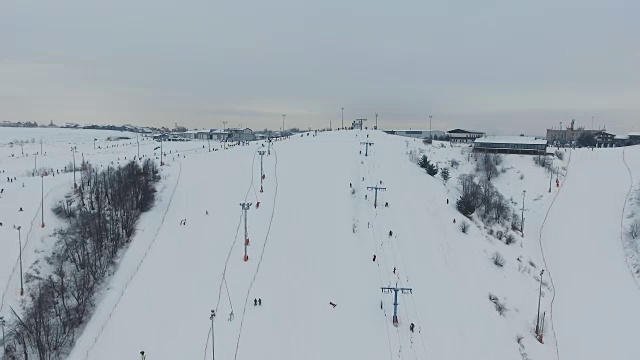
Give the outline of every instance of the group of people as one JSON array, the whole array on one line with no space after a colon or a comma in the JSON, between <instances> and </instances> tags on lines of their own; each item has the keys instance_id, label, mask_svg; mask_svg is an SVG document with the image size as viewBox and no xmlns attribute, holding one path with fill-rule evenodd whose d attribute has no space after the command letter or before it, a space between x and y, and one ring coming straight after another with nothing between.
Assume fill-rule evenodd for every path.
<instances>
[{"instance_id":1,"label":"group of people","mask_svg":"<svg viewBox=\"0 0 640 360\"><path fill-rule=\"evenodd\" d=\"M261 306L262 302L261 298L254 298L254 306Z\"/></svg>"}]
</instances>

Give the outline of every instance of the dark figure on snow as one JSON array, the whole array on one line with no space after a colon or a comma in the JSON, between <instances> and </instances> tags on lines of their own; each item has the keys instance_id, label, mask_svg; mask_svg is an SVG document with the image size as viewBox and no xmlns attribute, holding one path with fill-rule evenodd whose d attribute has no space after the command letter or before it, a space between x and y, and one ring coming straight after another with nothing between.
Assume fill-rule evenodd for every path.
<instances>
[{"instance_id":1,"label":"dark figure on snow","mask_svg":"<svg viewBox=\"0 0 640 360\"><path fill-rule=\"evenodd\" d=\"M389 206L388 202L385 202L385 207L389 207Z\"/></svg>"},{"instance_id":2,"label":"dark figure on snow","mask_svg":"<svg viewBox=\"0 0 640 360\"><path fill-rule=\"evenodd\" d=\"M352 188L352 183L350 183L350 188Z\"/></svg>"},{"instance_id":3,"label":"dark figure on snow","mask_svg":"<svg viewBox=\"0 0 640 360\"><path fill-rule=\"evenodd\" d=\"M334 308L338 305L334 303L332 303L334 302L329 302L332 307Z\"/></svg>"},{"instance_id":4,"label":"dark figure on snow","mask_svg":"<svg viewBox=\"0 0 640 360\"><path fill-rule=\"evenodd\" d=\"M396 267L393 268L393 272L395 275L396 271Z\"/></svg>"},{"instance_id":5,"label":"dark figure on snow","mask_svg":"<svg viewBox=\"0 0 640 360\"><path fill-rule=\"evenodd\" d=\"M393 235L393 233L390 229L389 233L389 237L392 237Z\"/></svg>"},{"instance_id":6,"label":"dark figure on snow","mask_svg":"<svg viewBox=\"0 0 640 360\"><path fill-rule=\"evenodd\" d=\"M262 302L261 298L259 298L258 301L258 305L261 306Z\"/></svg>"},{"instance_id":7,"label":"dark figure on snow","mask_svg":"<svg viewBox=\"0 0 640 360\"><path fill-rule=\"evenodd\" d=\"M377 257L374 253L373 258L373 262L375 262Z\"/></svg>"},{"instance_id":8,"label":"dark figure on snow","mask_svg":"<svg viewBox=\"0 0 640 360\"><path fill-rule=\"evenodd\" d=\"M447 199L446 202L446 204L449 204L449 199Z\"/></svg>"},{"instance_id":9,"label":"dark figure on snow","mask_svg":"<svg viewBox=\"0 0 640 360\"><path fill-rule=\"evenodd\" d=\"M414 323L411 323L410 326L410 330L413 334L415 326Z\"/></svg>"},{"instance_id":10,"label":"dark figure on snow","mask_svg":"<svg viewBox=\"0 0 640 360\"><path fill-rule=\"evenodd\" d=\"M455 217L453 220L454 225L456 222Z\"/></svg>"},{"instance_id":11,"label":"dark figure on snow","mask_svg":"<svg viewBox=\"0 0 640 360\"><path fill-rule=\"evenodd\" d=\"M22 212L23 210L23 209L21 206L19 209L19 212Z\"/></svg>"},{"instance_id":12,"label":"dark figure on snow","mask_svg":"<svg viewBox=\"0 0 640 360\"><path fill-rule=\"evenodd\" d=\"M257 306L257 299L254 298L254 306Z\"/></svg>"}]
</instances>

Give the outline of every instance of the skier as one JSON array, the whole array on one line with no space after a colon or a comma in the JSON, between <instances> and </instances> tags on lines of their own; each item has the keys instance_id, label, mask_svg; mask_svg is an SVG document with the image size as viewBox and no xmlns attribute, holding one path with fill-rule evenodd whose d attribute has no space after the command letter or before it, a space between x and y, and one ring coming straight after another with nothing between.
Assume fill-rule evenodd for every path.
<instances>
[{"instance_id":1,"label":"skier","mask_svg":"<svg viewBox=\"0 0 640 360\"><path fill-rule=\"evenodd\" d=\"M261 306L262 302L261 298L259 298L258 301L258 305Z\"/></svg>"},{"instance_id":2,"label":"skier","mask_svg":"<svg viewBox=\"0 0 640 360\"><path fill-rule=\"evenodd\" d=\"M454 217L453 222L454 225L456 223L456 219Z\"/></svg>"},{"instance_id":3,"label":"skier","mask_svg":"<svg viewBox=\"0 0 640 360\"><path fill-rule=\"evenodd\" d=\"M373 258L373 262L375 262L377 257L374 253Z\"/></svg>"},{"instance_id":4,"label":"skier","mask_svg":"<svg viewBox=\"0 0 640 360\"><path fill-rule=\"evenodd\" d=\"M410 326L410 330L413 334L415 326L414 323L411 323Z\"/></svg>"},{"instance_id":5,"label":"skier","mask_svg":"<svg viewBox=\"0 0 640 360\"><path fill-rule=\"evenodd\" d=\"M396 271L396 267L393 268L393 272L395 275Z\"/></svg>"},{"instance_id":6,"label":"skier","mask_svg":"<svg viewBox=\"0 0 640 360\"><path fill-rule=\"evenodd\" d=\"M254 306L257 306L257 299L254 298Z\"/></svg>"},{"instance_id":7,"label":"skier","mask_svg":"<svg viewBox=\"0 0 640 360\"><path fill-rule=\"evenodd\" d=\"M23 209L21 206L19 209L19 212L22 212L23 210Z\"/></svg>"},{"instance_id":8,"label":"skier","mask_svg":"<svg viewBox=\"0 0 640 360\"><path fill-rule=\"evenodd\" d=\"M383 302L381 299L380 304L381 311L383 308Z\"/></svg>"},{"instance_id":9,"label":"skier","mask_svg":"<svg viewBox=\"0 0 640 360\"><path fill-rule=\"evenodd\" d=\"M393 235L393 233L390 229L389 233L389 237L392 237Z\"/></svg>"},{"instance_id":10,"label":"skier","mask_svg":"<svg viewBox=\"0 0 640 360\"><path fill-rule=\"evenodd\" d=\"M352 183L350 183L350 188L352 188Z\"/></svg>"},{"instance_id":11,"label":"skier","mask_svg":"<svg viewBox=\"0 0 640 360\"><path fill-rule=\"evenodd\" d=\"M385 202L385 207L387 207L388 209L389 205L388 202Z\"/></svg>"},{"instance_id":12,"label":"skier","mask_svg":"<svg viewBox=\"0 0 640 360\"><path fill-rule=\"evenodd\" d=\"M367 195L365 193L365 200L367 200Z\"/></svg>"},{"instance_id":13,"label":"skier","mask_svg":"<svg viewBox=\"0 0 640 360\"><path fill-rule=\"evenodd\" d=\"M446 204L449 204L449 199L446 199Z\"/></svg>"},{"instance_id":14,"label":"skier","mask_svg":"<svg viewBox=\"0 0 640 360\"><path fill-rule=\"evenodd\" d=\"M332 307L334 308L338 305L334 303L332 303L334 302L329 302Z\"/></svg>"}]
</instances>

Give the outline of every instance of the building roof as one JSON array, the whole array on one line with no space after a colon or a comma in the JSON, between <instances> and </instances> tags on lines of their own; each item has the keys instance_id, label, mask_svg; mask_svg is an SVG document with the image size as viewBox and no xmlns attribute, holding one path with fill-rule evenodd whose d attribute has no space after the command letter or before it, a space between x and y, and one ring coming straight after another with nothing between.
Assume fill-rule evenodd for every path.
<instances>
[{"instance_id":1,"label":"building roof","mask_svg":"<svg viewBox=\"0 0 640 360\"><path fill-rule=\"evenodd\" d=\"M480 134L485 134L484 132L471 130L459 129L454 129L447 132L450 133L464 133L469 134L467 133Z\"/></svg>"},{"instance_id":2,"label":"building roof","mask_svg":"<svg viewBox=\"0 0 640 360\"><path fill-rule=\"evenodd\" d=\"M547 144L547 141L543 139L538 139L533 137L517 136L491 136L487 137L483 137L475 139L475 143L490 143L513 144L519 144L540 145Z\"/></svg>"},{"instance_id":3,"label":"building roof","mask_svg":"<svg viewBox=\"0 0 640 360\"><path fill-rule=\"evenodd\" d=\"M640 132L631 132L627 135L631 137L636 137L640 136Z\"/></svg>"},{"instance_id":4,"label":"building roof","mask_svg":"<svg viewBox=\"0 0 640 360\"><path fill-rule=\"evenodd\" d=\"M629 138L629 136L627 135L616 135L614 138L614 139L619 140L628 140Z\"/></svg>"}]
</instances>

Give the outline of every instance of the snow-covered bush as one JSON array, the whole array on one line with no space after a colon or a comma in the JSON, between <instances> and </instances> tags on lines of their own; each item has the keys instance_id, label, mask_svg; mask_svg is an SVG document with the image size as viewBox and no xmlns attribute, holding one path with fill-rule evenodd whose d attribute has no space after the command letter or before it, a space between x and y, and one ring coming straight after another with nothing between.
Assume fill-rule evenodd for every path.
<instances>
[{"instance_id":1,"label":"snow-covered bush","mask_svg":"<svg viewBox=\"0 0 640 360\"><path fill-rule=\"evenodd\" d=\"M491 258L492 262L498 267L502 267L505 265L506 261L498 251L494 252Z\"/></svg>"},{"instance_id":2,"label":"snow-covered bush","mask_svg":"<svg viewBox=\"0 0 640 360\"><path fill-rule=\"evenodd\" d=\"M469 227L469 223L465 221L461 221L459 225L459 227L460 231L464 234L467 234Z\"/></svg>"}]
</instances>

